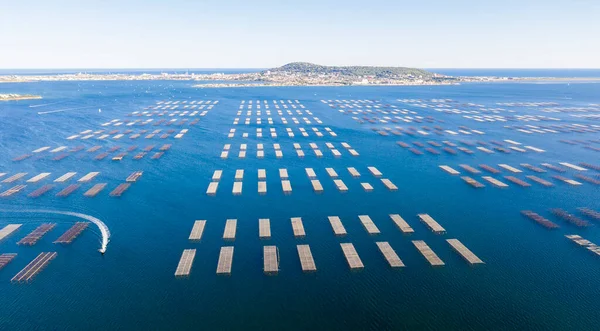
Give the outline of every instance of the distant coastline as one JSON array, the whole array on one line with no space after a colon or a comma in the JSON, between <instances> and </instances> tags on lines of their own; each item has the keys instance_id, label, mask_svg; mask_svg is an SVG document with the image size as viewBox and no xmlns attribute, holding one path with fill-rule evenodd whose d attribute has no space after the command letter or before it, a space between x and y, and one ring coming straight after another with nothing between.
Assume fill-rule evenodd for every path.
<instances>
[{"instance_id":1,"label":"distant coastline","mask_svg":"<svg viewBox=\"0 0 600 331\"><path fill-rule=\"evenodd\" d=\"M53 73L0 75L0 83L12 83L62 81L191 81L194 88L276 87L291 86L410 86L433 85L455 85L463 83L494 82L542 82L546 81L567 82L600 81L600 70L581 70L571 69L562 71L558 70L524 69L520 71L515 69L439 69L443 74L422 69L403 67L334 66L325 66L302 62L295 62L276 68L261 70L223 69L217 73L209 70L198 70L192 73L182 70L170 70L171 72L158 72L144 73L141 68L118 73L103 72L96 70L90 73ZM586 76L570 77L565 75L579 72ZM534 73L538 76L526 77L527 73ZM515 76L497 76L502 74L518 74ZM541 76L545 74L556 74L556 76ZM464 75L466 73L474 76Z\"/></svg>"},{"instance_id":2,"label":"distant coastline","mask_svg":"<svg viewBox=\"0 0 600 331\"><path fill-rule=\"evenodd\" d=\"M42 96L37 95L33 95L25 94L27 95L13 94L0 94L0 101L14 101L21 100L38 99L42 99Z\"/></svg>"}]
</instances>

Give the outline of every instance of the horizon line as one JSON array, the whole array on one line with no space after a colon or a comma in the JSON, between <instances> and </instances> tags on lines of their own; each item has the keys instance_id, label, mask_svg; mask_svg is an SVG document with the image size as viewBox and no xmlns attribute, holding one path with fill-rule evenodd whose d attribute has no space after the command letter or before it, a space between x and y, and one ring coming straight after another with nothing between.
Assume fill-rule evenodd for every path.
<instances>
[{"instance_id":1,"label":"horizon line","mask_svg":"<svg viewBox=\"0 0 600 331\"><path fill-rule=\"evenodd\" d=\"M7 70L238 70L242 69L253 70L263 70L272 69L278 67L272 67L268 68L264 67L193 67L147 67L143 68L127 67L67 67L63 68L55 67L51 67L43 68L39 67L33 68L0 68L0 70L6 71ZM452 70L457 69L480 70L545 70L600 70L600 67L411 67L401 66L407 68L412 68L430 70L442 69L446 70L448 69ZM379 65L335 65L334 67L354 66L377 67L396 67L400 68L400 66Z\"/></svg>"}]
</instances>

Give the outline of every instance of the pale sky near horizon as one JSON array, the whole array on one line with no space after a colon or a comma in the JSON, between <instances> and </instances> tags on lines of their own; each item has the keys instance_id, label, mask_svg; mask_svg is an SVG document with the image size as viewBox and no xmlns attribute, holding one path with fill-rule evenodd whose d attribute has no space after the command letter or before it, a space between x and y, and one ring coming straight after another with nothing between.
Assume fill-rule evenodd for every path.
<instances>
[{"instance_id":1,"label":"pale sky near horizon","mask_svg":"<svg viewBox=\"0 0 600 331\"><path fill-rule=\"evenodd\" d=\"M0 68L269 68L296 61L304 61L327 65L379 65L430 68L600 68L600 0L506 0L498 1L476 0L425 0L421 1L391 0L316 0L292 1L256 0L160 1L127 0L81 1L0 0Z\"/></svg>"}]
</instances>

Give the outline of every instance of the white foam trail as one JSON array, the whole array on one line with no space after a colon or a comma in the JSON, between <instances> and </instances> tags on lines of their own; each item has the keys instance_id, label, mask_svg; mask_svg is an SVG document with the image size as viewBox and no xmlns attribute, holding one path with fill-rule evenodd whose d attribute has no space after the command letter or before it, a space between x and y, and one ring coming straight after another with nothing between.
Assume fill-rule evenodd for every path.
<instances>
[{"instance_id":1,"label":"white foam trail","mask_svg":"<svg viewBox=\"0 0 600 331\"><path fill-rule=\"evenodd\" d=\"M87 106L85 107L80 107L63 109L47 111L39 112L36 113L39 115L54 113L61 112L72 110L84 109L89 108L96 107L98 106Z\"/></svg>"},{"instance_id":2,"label":"white foam trail","mask_svg":"<svg viewBox=\"0 0 600 331\"><path fill-rule=\"evenodd\" d=\"M59 104L64 103L67 101L62 101L60 102L50 103L46 104L30 105L29 104L29 108L34 108L46 106Z\"/></svg>"},{"instance_id":3,"label":"white foam trail","mask_svg":"<svg viewBox=\"0 0 600 331\"><path fill-rule=\"evenodd\" d=\"M97 225L100 231L102 236L102 240L101 247L99 251L104 254L106 252L107 246L109 242L110 236L110 232L107 226L99 219L90 215L74 212L60 211L40 209L11 210L0 209L0 212L19 213L39 213L56 214L72 216L87 220Z\"/></svg>"}]
</instances>

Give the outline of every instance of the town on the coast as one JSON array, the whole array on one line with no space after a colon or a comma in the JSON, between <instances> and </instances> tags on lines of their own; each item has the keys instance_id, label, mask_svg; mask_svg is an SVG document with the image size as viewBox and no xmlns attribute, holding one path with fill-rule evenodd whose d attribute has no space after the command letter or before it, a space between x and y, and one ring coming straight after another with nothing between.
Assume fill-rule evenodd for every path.
<instances>
[{"instance_id":1,"label":"town on the coast","mask_svg":"<svg viewBox=\"0 0 600 331\"><path fill-rule=\"evenodd\" d=\"M302 62L293 62L280 67L253 72L241 73L218 73L202 74L185 72L177 73L152 73L129 74L121 73L84 73L45 75L0 75L0 83L32 82L41 81L112 81L173 80L197 82L196 87L210 88L215 87L287 86L312 86L391 85L439 85L458 84L462 82L500 81L512 79L505 77L458 77L442 75L422 69L403 67L344 66L325 66Z\"/></svg>"}]
</instances>

